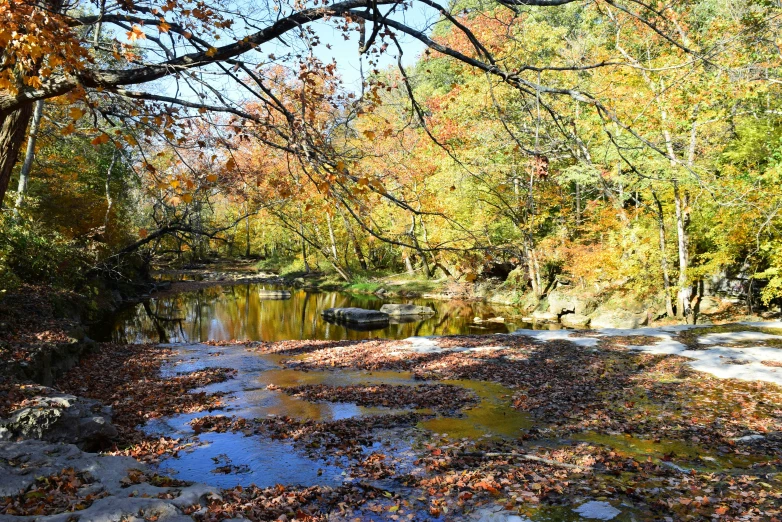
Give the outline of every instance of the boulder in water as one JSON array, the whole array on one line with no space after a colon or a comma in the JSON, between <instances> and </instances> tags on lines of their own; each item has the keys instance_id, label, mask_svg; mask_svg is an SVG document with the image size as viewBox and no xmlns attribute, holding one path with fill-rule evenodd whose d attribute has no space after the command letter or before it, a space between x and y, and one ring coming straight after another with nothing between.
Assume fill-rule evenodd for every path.
<instances>
[{"instance_id":1,"label":"boulder in water","mask_svg":"<svg viewBox=\"0 0 782 522\"><path fill-rule=\"evenodd\" d=\"M375 310L371 310L353 307L345 308L330 308L323 311L322 314L325 319L330 321L366 325L384 325L389 323L390 316L386 313Z\"/></svg>"}]
</instances>

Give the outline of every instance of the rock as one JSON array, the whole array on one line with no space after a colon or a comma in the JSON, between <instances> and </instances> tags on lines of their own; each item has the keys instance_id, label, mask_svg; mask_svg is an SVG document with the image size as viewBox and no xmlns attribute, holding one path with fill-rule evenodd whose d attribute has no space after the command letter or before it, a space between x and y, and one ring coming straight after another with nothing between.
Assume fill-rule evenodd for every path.
<instances>
[{"instance_id":1,"label":"rock","mask_svg":"<svg viewBox=\"0 0 782 522\"><path fill-rule=\"evenodd\" d=\"M575 313L571 313L567 314L563 314L560 318L561 323L565 326L573 328L580 328L587 327L590 323L591 319L587 316Z\"/></svg>"},{"instance_id":2,"label":"rock","mask_svg":"<svg viewBox=\"0 0 782 522\"><path fill-rule=\"evenodd\" d=\"M263 300L282 300L291 298L291 292L286 290L269 290L262 289L258 290L259 298Z\"/></svg>"},{"instance_id":3,"label":"rock","mask_svg":"<svg viewBox=\"0 0 782 522\"><path fill-rule=\"evenodd\" d=\"M90 446L99 445L117 436L117 430L111 423L111 409L97 401L60 393L44 388L41 390L52 391L46 396L40 396L30 399L29 405L13 412L9 418L0 420L0 441L34 439Z\"/></svg>"},{"instance_id":4,"label":"rock","mask_svg":"<svg viewBox=\"0 0 782 522\"><path fill-rule=\"evenodd\" d=\"M155 486L146 481L128 486L129 473L147 472L148 468L131 457L105 456L83 452L73 445L28 440L21 442L0 442L0 453L4 458L0 460L0 497L16 495L33 485L38 477L46 477L60 473L64 469L72 468L78 473L86 473L90 478L89 493L105 495L84 509L45 516L0 516L1 520L64 522L71 520L112 522L121 520L134 521L148 520L152 515L157 520L169 522L192 520L184 515L183 509L199 503L205 506L210 498L220 498L217 489L201 484L165 487ZM143 510L144 517L138 517Z\"/></svg>"},{"instance_id":5,"label":"rock","mask_svg":"<svg viewBox=\"0 0 782 522\"><path fill-rule=\"evenodd\" d=\"M635 329L648 323L648 317L646 313L636 314L620 311L603 311L591 316L590 326L593 328L606 328L629 329Z\"/></svg>"},{"instance_id":6,"label":"rock","mask_svg":"<svg viewBox=\"0 0 782 522\"><path fill-rule=\"evenodd\" d=\"M505 323L505 321L504 317L493 317L488 319L487 318L486 322L495 323Z\"/></svg>"},{"instance_id":7,"label":"rock","mask_svg":"<svg viewBox=\"0 0 782 522\"><path fill-rule=\"evenodd\" d=\"M533 322L556 322L558 319L558 315L551 312L535 310L532 315Z\"/></svg>"},{"instance_id":8,"label":"rock","mask_svg":"<svg viewBox=\"0 0 782 522\"><path fill-rule=\"evenodd\" d=\"M380 308L380 312L392 316L419 316L432 315L435 313L433 309L429 307L409 304L385 304Z\"/></svg>"},{"instance_id":9,"label":"rock","mask_svg":"<svg viewBox=\"0 0 782 522\"><path fill-rule=\"evenodd\" d=\"M709 296L705 296L700 299L698 306L698 312L702 314L713 314L719 312L722 304L720 300L716 298Z\"/></svg>"},{"instance_id":10,"label":"rock","mask_svg":"<svg viewBox=\"0 0 782 522\"><path fill-rule=\"evenodd\" d=\"M325 319L333 321L366 325L381 325L389 323L389 314L375 310L371 310L365 309L348 307L350 308L332 308L324 310L322 314Z\"/></svg>"},{"instance_id":11,"label":"rock","mask_svg":"<svg viewBox=\"0 0 782 522\"><path fill-rule=\"evenodd\" d=\"M379 288L373 293L376 295L381 296L389 292L384 288L382 287L380 288Z\"/></svg>"},{"instance_id":12,"label":"rock","mask_svg":"<svg viewBox=\"0 0 782 522\"><path fill-rule=\"evenodd\" d=\"M753 442L758 441L765 440L765 436L758 434L751 434L744 436L730 439L731 441L738 442Z\"/></svg>"},{"instance_id":13,"label":"rock","mask_svg":"<svg viewBox=\"0 0 782 522\"><path fill-rule=\"evenodd\" d=\"M483 323L483 319L481 317L477 316L475 318L474 316L473 323L479 324L478 323Z\"/></svg>"},{"instance_id":14,"label":"rock","mask_svg":"<svg viewBox=\"0 0 782 522\"><path fill-rule=\"evenodd\" d=\"M559 316L565 313L572 313L580 315L587 315L594 311L596 307L593 299L588 297L571 294L567 294L560 291L556 290L549 293L548 298L548 311Z\"/></svg>"}]
</instances>

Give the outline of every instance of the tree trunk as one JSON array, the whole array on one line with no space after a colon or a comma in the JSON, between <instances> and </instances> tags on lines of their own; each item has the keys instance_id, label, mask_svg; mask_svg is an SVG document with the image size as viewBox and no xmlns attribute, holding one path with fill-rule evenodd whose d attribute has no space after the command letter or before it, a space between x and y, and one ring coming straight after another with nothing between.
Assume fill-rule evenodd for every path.
<instances>
[{"instance_id":1,"label":"tree trunk","mask_svg":"<svg viewBox=\"0 0 782 522\"><path fill-rule=\"evenodd\" d=\"M111 212L113 205L113 200L111 196L110 186L112 173L114 167L117 159L117 153L115 152L112 157L112 160L108 169L105 185L105 194L107 203L107 207L104 220L104 234L108 234L108 226ZM17 208L19 205L19 200L17 203ZM31 140L32 138L32 130L31 132ZM21 185L21 178L20 180L20 187Z\"/></svg>"},{"instance_id":2,"label":"tree trunk","mask_svg":"<svg viewBox=\"0 0 782 522\"><path fill-rule=\"evenodd\" d=\"M674 193L676 217L677 229L677 242L679 258L679 271L677 301L677 316L689 320L692 314L691 303L691 289L688 283L688 277L687 272L689 264L689 225L690 221L689 198L686 192L682 193L677 182L674 181L673 185Z\"/></svg>"},{"instance_id":3,"label":"tree trunk","mask_svg":"<svg viewBox=\"0 0 782 522\"><path fill-rule=\"evenodd\" d=\"M407 253L404 253L403 256L404 261L407 273L410 275L414 275L415 273L410 257Z\"/></svg>"},{"instance_id":4,"label":"tree trunk","mask_svg":"<svg viewBox=\"0 0 782 522\"><path fill-rule=\"evenodd\" d=\"M355 254L360 265L362 270L366 271L368 268L367 262L356 236L355 232L352 227L348 219L344 213L341 208L337 207L341 215L347 232L354 249Z\"/></svg>"},{"instance_id":5,"label":"tree trunk","mask_svg":"<svg viewBox=\"0 0 782 522\"><path fill-rule=\"evenodd\" d=\"M251 216L247 215L246 220L246 242L245 257L249 258L251 254L251 244L250 221L250 217ZM246 209L244 210L249 214Z\"/></svg>"},{"instance_id":6,"label":"tree trunk","mask_svg":"<svg viewBox=\"0 0 782 522\"><path fill-rule=\"evenodd\" d=\"M43 100L39 100L34 105L33 115L28 138L26 151L24 160L20 175L14 212L14 216L18 216L19 211L24 199L27 189L29 176L35 156L35 147L43 111Z\"/></svg>"},{"instance_id":7,"label":"tree trunk","mask_svg":"<svg viewBox=\"0 0 782 522\"><path fill-rule=\"evenodd\" d=\"M528 245L525 248L525 254L527 258L528 273L534 294L538 297L542 296L541 279L540 281L539 267L534 253L534 249Z\"/></svg>"},{"instance_id":8,"label":"tree trunk","mask_svg":"<svg viewBox=\"0 0 782 522\"><path fill-rule=\"evenodd\" d=\"M422 266L424 274L427 279L431 279L432 275L429 265L426 259L426 254L421 248L415 233L416 221L415 215L413 215L412 218L411 228L410 229L409 234L416 250L420 256L422 261Z\"/></svg>"},{"instance_id":9,"label":"tree trunk","mask_svg":"<svg viewBox=\"0 0 782 522\"><path fill-rule=\"evenodd\" d=\"M328 211L326 214L327 226L329 234L330 246L332 256L335 263L339 262L337 249L334 231L333 226L332 219Z\"/></svg>"},{"instance_id":10,"label":"tree trunk","mask_svg":"<svg viewBox=\"0 0 782 522\"><path fill-rule=\"evenodd\" d=\"M8 188L13 170L23 143L28 125L32 117L33 108L33 104L29 103L12 112L0 115L0 208L2 208L4 198Z\"/></svg>"},{"instance_id":11,"label":"tree trunk","mask_svg":"<svg viewBox=\"0 0 782 522\"><path fill-rule=\"evenodd\" d=\"M671 286L668 266L666 248L665 229L663 209L660 201L657 196L657 194L653 192L653 196L657 206L659 230L659 239L661 255L661 266L663 274L663 278L665 297L666 312L669 317L674 317L671 293L670 290Z\"/></svg>"}]
</instances>

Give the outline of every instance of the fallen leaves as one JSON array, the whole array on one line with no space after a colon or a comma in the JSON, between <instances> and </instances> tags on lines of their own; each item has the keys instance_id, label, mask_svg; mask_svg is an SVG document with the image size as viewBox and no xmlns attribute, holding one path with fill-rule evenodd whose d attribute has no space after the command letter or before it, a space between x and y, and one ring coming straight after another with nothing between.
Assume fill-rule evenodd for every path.
<instances>
[{"instance_id":1,"label":"fallen leaves","mask_svg":"<svg viewBox=\"0 0 782 522\"><path fill-rule=\"evenodd\" d=\"M216 410L222 407L222 394L189 393L194 389L225 380L231 377L235 370L224 368L212 368L164 379L160 374L160 366L173 353L170 349L149 345L124 345L102 344L97 351L84 359L79 367L71 371L57 383L59 388L67 392L100 400L113 407L113 421L120 433L119 445L129 446L121 451L144 461L154 460L164 453L179 451L184 446L174 439L149 439L136 429L150 419L177 414Z\"/></svg>"},{"instance_id":2,"label":"fallen leaves","mask_svg":"<svg viewBox=\"0 0 782 522\"><path fill-rule=\"evenodd\" d=\"M72 468L67 468L56 474L46 477L40 477L27 489L14 496L0 497L0 514L19 516L43 516L82 510L90 506L94 501L107 495L104 491L92 492L88 487L93 481L89 474L82 472L77 472Z\"/></svg>"},{"instance_id":3,"label":"fallen leaves","mask_svg":"<svg viewBox=\"0 0 782 522\"><path fill-rule=\"evenodd\" d=\"M474 405L478 402L476 395L467 389L458 386L437 384L423 384L415 386L391 385L386 384L370 385L332 386L315 384L281 388L285 393L311 401L346 402L353 403L363 406L378 406L398 408L411 408L420 409L429 408L441 411L453 411Z\"/></svg>"}]
</instances>

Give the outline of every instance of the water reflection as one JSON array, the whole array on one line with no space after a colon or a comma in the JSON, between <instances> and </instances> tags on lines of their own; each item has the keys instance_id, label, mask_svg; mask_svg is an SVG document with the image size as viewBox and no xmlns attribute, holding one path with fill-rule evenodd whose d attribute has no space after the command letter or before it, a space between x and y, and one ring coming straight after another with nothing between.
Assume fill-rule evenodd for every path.
<instances>
[{"instance_id":1,"label":"water reflection","mask_svg":"<svg viewBox=\"0 0 782 522\"><path fill-rule=\"evenodd\" d=\"M507 323L492 323L472 324L475 317L487 318L501 316L508 317L509 309L480 303L460 301L442 301L427 299L407 299L385 300L377 297L333 292L312 293L302 290L291 290L290 299L269 299L270 292L284 290L274 285L262 284L248 284L222 287L214 287L153 299L122 311L109 320L93 329L92 336L98 340L125 343L166 342L201 342L209 340L252 340L275 341L298 339L318 339L335 340L376 338L405 338L417 335L441 335L505 333L523 325ZM429 306L436 310L436 315L422 320L408 323L397 321L384 327L364 332L324 321L320 314L322 310L332 307L355 307L378 309L386 302L401 302Z\"/></svg>"}]
</instances>

